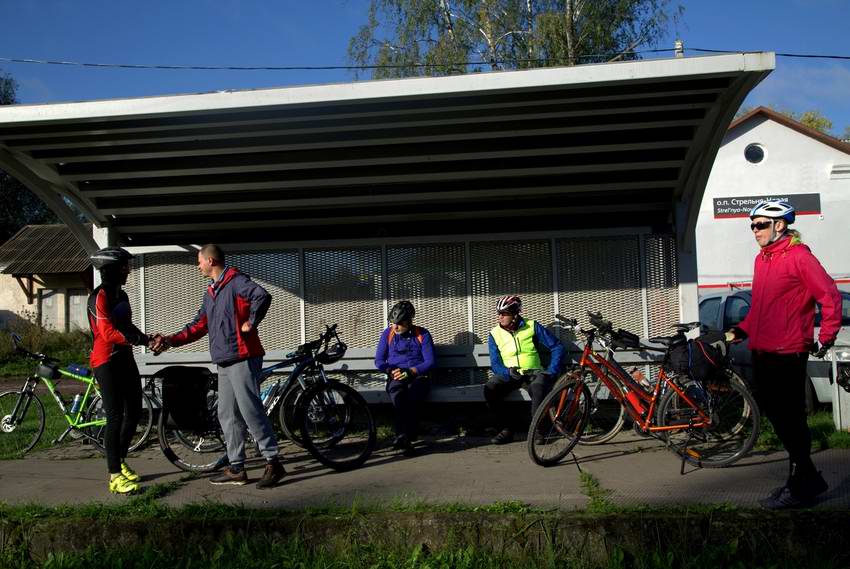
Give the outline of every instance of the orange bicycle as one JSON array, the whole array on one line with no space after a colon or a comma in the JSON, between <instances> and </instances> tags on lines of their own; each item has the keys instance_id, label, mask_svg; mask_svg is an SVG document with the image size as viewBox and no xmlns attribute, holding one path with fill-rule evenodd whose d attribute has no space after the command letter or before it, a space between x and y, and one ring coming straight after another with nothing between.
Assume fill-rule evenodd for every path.
<instances>
[{"instance_id":1,"label":"orange bicycle","mask_svg":"<svg viewBox=\"0 0 850 569\"><path fill-rule=\"evenodd\" d=\"M585 339L585 345L577 368L566 373L542 402L533 418L527 442L530 458L540 466L554 465L565 457L581 439L586 429L591 428L597 437L606 435L612 427L618 430L623 426L620 412L607 410L602 421L596 421L599 399L612 400L634 421L638 431L664 440L669 449L681 457L683 471L686 462L701 467L722 467L734 463L749 452L757 440L760 417L755 401L742 380L726 364L709 380L697 380L671 369L671 349L688 342L685 333L699 327L699 323L676 324L676 335L649 339L651 343L665 346L661 348L641 344L637 336L624 330L614 330L612 324L599 313L588 313L592 329L578 329L577 321L555 316L568 328L579 332ZM615 349L635 349L664 352L664 359L655 386L644 386L623 369L614 357ZM602 346L601 354L593 349L594 342ZM605 399L598 396L601 388L607 391ZM607 425L601 429L595 422Z\"/></svg>"}]
</instances>

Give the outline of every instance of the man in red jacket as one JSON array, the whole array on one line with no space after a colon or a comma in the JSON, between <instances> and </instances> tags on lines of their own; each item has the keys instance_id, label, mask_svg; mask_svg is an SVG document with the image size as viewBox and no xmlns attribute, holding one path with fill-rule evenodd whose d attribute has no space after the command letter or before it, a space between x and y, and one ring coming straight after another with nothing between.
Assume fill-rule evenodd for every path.
<instances>
[{"instance_id":1,"label":"man in red jacket","mask_svg":"<svg viewBox=\"0 0 850 569\"><path fill-rule=\"evenodd\" d=\"M750 213L752 231L761 249L755 259L751 307L747 317L726 335L730 339L741 340L748 337L753 363L754 392L762 412L770 421L776 433L789 455L789 475L785 485L775 489L760 503L766 508L776 510L811 506L818 495L829 487L810 459L811 435L806 421L805 398L806 369L809 352L821 359L834 342L841 324L841 297L834 282L805 244L801 242L799 233L787 227L796 220L794 208L787 202L780 200L767 200L758 203ZM820 305L822 317L818 345L813 336L816 303Z\"/></svg>"}]
</instances>

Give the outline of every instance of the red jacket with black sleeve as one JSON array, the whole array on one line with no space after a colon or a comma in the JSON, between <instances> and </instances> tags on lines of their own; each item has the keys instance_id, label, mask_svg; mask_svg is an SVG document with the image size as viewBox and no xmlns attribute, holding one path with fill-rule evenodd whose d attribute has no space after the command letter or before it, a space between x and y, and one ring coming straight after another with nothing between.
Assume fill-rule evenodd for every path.
<instances>
[{"instance_id":1,"label":"red jacket with black sleeve","mask_svg":"<svg viewBox=\"0 0 850 569\"><path fill-rule=\"evenodd\" d=\"M796 237L788 236L763 248L756 257L752 289L752 307L739 326L749 337L750 350L786 354L807 352L813 345L815 303L820 304L822 316L819 337L821 344L834 341L841 325L842 300L835 283L806 245L802 244Z\"/></svg>"},{"instance_id":2,"label":"red jacket with black sleeve","mask_svg":"<svg viewBox=\"0 0 850 569\"><path fill-rule=\"evenodd\" d=\"M90 363L93 368L99 367L121 354L132 356L132 345L146 345L148 337L132 323L132 313L127 294L118 286L105 283L95 289L88 298L87 310L90 327L93 335L93 347L90 358Z\"/></svg>"},{"instance_id":3,"label":"red jacket with black sleeve","mask_svg":"<svg viewBox=\"0 0 850 569\"><path fill-rule=\"evenodd\" d=\"M266 314L271 303L271 296L266 290L236 269L228 267L216 282L209 285L203 299L202 305L195 318L179 332L167 338L172 346L179 346L193 342L209 334L209 346L212 362L218 364L226 364L265 354L258 335L257 327ZM241 329L244 322L250 322L252 326L251 330L245 334Z\"/></svg>"}]
</instances>

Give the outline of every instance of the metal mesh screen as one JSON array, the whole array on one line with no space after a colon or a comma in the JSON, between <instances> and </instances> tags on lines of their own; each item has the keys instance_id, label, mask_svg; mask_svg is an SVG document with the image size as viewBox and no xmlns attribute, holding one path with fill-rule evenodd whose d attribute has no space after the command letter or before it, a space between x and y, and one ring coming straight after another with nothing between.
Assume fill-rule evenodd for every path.
<instances>
[{"instance_id":1,"label":"metal mesh screen","mask_svg":"<svg viewBox=\"0 0 850 569\"><path fill-rule=\"evenodd\" d=\"M640 270L640 253L638 237L622 237L563 239L558 241L559 289L558 293L559 309L564 316L577 319L582 326L589 326L587 311L601 311L604 317L612 322L615 328L623 328L639 335L644 334Z\"/></svg>"},{"instance_id":2,"label":"metal mesh screen","mask_svg":"<svg viewBox=\"0 0 850 569\"><path fill-rule=\"evenodd\" d=\"M167 334L175 333L192 320L201 306L206 287L206 280L198 271L196 265L196 253L159 253L145 255L145 293L144 297L147 333L161 332ZM172 349L173 351L190 352L206 351L209 345L205 338L198 342Z\"/></svg>"},{"instance_id":3,"label":"metal mesh screen","mask_svg":"<svg viewBox=\"0 0 850 569\"><path fill-rule=\"evenodd\" d=\"M297 250L272 250L268 251L240 252L227 255L228 263L237 268L269 292L272 297L271 307L259 327L260 340L266 350L285 350L293 348L300 344L301 323L300 318L300 284L299 255Z\"/></svg>"},{"instance_id":4,"label":"metal mesh screen","mask_svg":"<svg viewBox=\"0 0 850 569\"><path fill-rule=\"evenodd\" d=\"M465 253L463 244L415 246L393 247L387 248L388 299L390 307L398 301L405 299L410 300L416 308L416 322L429 330L436 344L469 344L467 312L467 293L466 286Z\"/></svg>"},{"instance_id":5,"label":"metal mesh screen","mask_svg":"<svg viewBox=\"0 0 850 569\"><path fill-rule=\"evenodd\" d=\"M131 261L130 266L131 270L126 283L123 288L127 295L130 303L133 323L142 328L141 317L141 287L140 268L142 261L141 256L135 256ZM136 353L141 353L143 347L139 346L134 346L132 350ZM88 330L87 318L86 325L84 329ZM143 329L142 332L148 332Z\"/></svg>"},{"instance_id":6,"label":"metal mesh screen","mask_svg":"<svg viewBox=\"0 0 850 569\"><path fill-rule=\"evenodd\" d=\"M669 335L671 331L670 326L679 321L678 271L675 236L670 235L652 235L645 238L645 266L649 327L648 336L661 335Z\"/></svg>"},{"instance_id":7,"label":"metal mesh screen","mask_svg":"<svg viewBox=\"0 0 850 569\"><path fill-rule=\"evenodd\" d=\"M470 243L474 343L486 343L491 328L496 324L495 308L497 299L502 295L517 294L523 299L523 316L540 321L543 325L549 325L553 319L553 283L550 241L507 241Z\"/></svg>"},{"instance_id":8,"label":"metal mesh screen","mask_svg":"<svg viewBox=\"0 0 850 569\"><path fill-rule=\"evenodd\" d=\"M306 337L311 340L329 324L338 323L340 336L350 347L366 347L375 346L384 327L381 252L379 248L356 248L358 249L308 250L304 252Z\"/></svg>"}]
</instances>

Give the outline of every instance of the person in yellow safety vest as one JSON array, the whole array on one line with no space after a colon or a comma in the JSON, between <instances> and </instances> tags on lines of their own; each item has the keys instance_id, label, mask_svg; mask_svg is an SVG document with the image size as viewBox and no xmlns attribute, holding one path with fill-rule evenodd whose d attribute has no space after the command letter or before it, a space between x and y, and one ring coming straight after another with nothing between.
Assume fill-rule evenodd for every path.
<instances>
[{"instance_id":1,"label":"person in yellow safety vest","mask_svg":"<svg viewBox=\"0 0 850 569\"><path fill-rule=\"evenodd\" d=\"M532 416L543 399L547 395L562 367L566 349L557 338L538 322L521 317L522 303L518 296L508 294L497 301L498 325L491 330L488 341L491 367L494 377L485 383L484 392L487 405L495 416L501 430L490 440L494 444L505 444L511 442L514 436L504 399L510 393L522 387L530 393L532 402L531 409ZM540 344L551 353L550 364L544 370L539 353Z\"/></svg>"}]
</instances>

